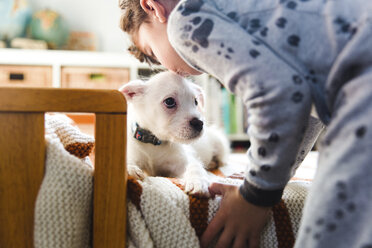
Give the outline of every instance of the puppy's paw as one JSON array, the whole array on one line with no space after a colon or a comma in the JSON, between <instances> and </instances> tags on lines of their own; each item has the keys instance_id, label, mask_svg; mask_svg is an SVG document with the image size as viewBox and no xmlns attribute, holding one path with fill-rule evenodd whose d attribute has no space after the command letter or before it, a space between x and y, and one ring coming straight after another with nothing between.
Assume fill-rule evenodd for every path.
<instances>
[{"instance_id":1,"label":"puppy's paw","mask_svg":"<svg viewBox=\"0 0 372 248\"><path fill-rule=\"evenodd\" d=\"M190 177L192 178L185 179L185 192L189 194L196 195L198 195L208 197L210 196L208 188L209 184L209 182L206 178L194 177Z\"/></svg>"},{"instance_id":2,"label":"puppy's paw","mask_svg":"<svg viewBox=\"0 0 372 248\"><path fill-rule=\"evenodd\" d=\"M213 156L212 161L211 159L210 163L204 168L210 171L213 170L218 169L218 168L223 166L224 164L223 162L219 160L220 159L216 156Z\"/></svg>"},{"instance_id":3,"label":"puppy's paw","mask_svg":"<svg viewBox=\"0 0 372 248\"><path fill-rule=\"evenodd\" d=\"M134 165L127 165L127 167L128 175L133 177L138 180L143 180L145 178L145 174L143 170L141 170L138 166Z\"/></svg>"}]
</instances>

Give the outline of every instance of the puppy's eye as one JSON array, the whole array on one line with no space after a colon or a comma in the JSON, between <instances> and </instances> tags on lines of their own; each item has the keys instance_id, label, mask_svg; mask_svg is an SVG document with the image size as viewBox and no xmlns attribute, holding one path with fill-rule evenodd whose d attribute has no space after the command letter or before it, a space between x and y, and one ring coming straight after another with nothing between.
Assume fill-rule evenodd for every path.
<instances>
[{"instance_id":1,"label":"puppy's eye","mask_svg":"<svg viewBox=\"0 0 372 248\"><path fill-rule=\"evenodd\" d=\"M195 104L197 107L198 103L197 98L195 98Z\"/></svg>"},{"instance_id":2,"label":"puppy's eye","mask_svg":"<svg viewBox=\"0 0 372 248\"><path fill-rule=\"evenodd\" d=\"M176 107L176 102L174 98L170 97L164 100L164 102L165 106L170 109Z\"/></svg>"}]
</instances>

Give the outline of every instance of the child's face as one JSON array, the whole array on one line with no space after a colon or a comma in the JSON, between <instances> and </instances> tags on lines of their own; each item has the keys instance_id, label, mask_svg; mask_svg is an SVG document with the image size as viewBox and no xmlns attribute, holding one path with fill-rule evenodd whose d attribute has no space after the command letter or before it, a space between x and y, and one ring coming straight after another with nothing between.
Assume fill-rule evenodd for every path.
<instances>
[{"instance_id":1,"label":"child's face","mask_svg":"<svg viewBox=\"0 0 372 248\"><path fill-rule=\"evenodd\" d=\"M138 48L147 55L155 59L165 67L170 70L178 74L183 76L190 75L198 75L202 73L194 69L187 64L177 53L171 45L168 39L167 30L167 24L154 21L145 22L141 25L135 38L135 42Z\"/></svg>"}]
</instances>

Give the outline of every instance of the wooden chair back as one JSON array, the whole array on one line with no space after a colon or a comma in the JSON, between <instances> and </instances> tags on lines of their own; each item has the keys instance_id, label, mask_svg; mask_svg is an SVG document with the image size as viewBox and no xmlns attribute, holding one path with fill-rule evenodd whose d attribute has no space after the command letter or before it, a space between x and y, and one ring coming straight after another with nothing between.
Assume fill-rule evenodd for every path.
<instances>
[{"instance_id":1,"label":"wooden chair back","mask_svg":"<svg viewBox=\"0 0 372 248\"><path fill-rule=\"evenodd\" d=\"M44 175L45 158L44 113L49 112L71 112L94 113L96 117L95 126L95 155L93 217L93 247L125 247L126 223L126 170L125 166L126 158L126 101L120 92L113 90L50 89L43 88L0 88L0 248L33 248L34 211L36 198Z\"/></svg>"}]
</instances>

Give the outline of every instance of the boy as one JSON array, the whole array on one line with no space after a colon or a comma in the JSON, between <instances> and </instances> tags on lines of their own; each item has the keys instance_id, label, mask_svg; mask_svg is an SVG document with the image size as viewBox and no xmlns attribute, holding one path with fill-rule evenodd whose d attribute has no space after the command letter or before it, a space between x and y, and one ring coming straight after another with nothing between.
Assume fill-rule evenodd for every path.
<instances>
[{"instance_id":1,"label":"boy","mask_svg":"<svg viewBox=\"0 0 372 248\"><path fill-rule=\"evenodd\" d=\"M135 45L130 50L139 60L160 64L181 75L208 73L219 79L226 87L242 98L249 111L249 132L252 147L247 152L250 162L244 184L239 188L233 186L214 184L210 186L210 193L223 195L221 207L203 235L200 243L205 247L220 233L217 247L258 247L260 234L267 219L269 208L280 200L283 189L303 157L309 151L321 128L320 124L310 117L311 105L315 106L320 119L328 127L320 151L319 168L307 201L297 241L295 247L372 247L372 226L367 222L372 213L372 181L368 178L372 173L371 159L372 137L372 88L371 84L372 76L372 3L364 0L299 0L230 0L123 0L121 7L125 10L121 21L123 30L131 36Z\"/></svg>"}]
</instances>

